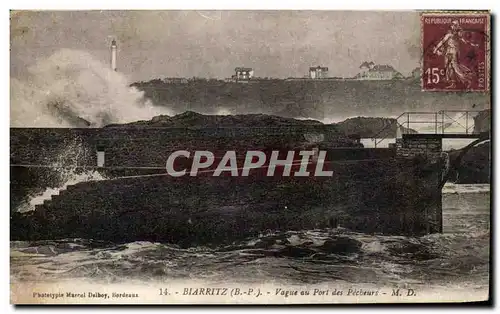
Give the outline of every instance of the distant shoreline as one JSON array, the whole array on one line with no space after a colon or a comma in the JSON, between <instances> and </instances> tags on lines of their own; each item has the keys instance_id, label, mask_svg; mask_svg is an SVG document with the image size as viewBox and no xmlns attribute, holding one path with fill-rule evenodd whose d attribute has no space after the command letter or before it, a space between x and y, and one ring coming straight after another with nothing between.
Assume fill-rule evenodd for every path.
<instances>
[{"instance_id":1,"label":"distant shoreline","mask_svg":"<svg viewBox=\"0 0 500 314\"><path fill-rule=\"evenodd\" d=\"M306 81L310 82L323 81L357 81L364 82L362 81L379 82L404 81L414 81L419 84L421 79L418 77L410 77L387 79L369 79L365 78L361 79L354 77L327 77L321 78L299 77L278 78L260 77L256 77L248 79L239 79L239 80L228 78L223 79L219 78L193 77L164 77L162 78L158 78L152 79L148 81L138 81L131 84L131 86L142 83L160 80L167 84L173 84L193 82L200 81L210 82L233 83L247 83L267 81Z\"/></svg>"}]
</instances>

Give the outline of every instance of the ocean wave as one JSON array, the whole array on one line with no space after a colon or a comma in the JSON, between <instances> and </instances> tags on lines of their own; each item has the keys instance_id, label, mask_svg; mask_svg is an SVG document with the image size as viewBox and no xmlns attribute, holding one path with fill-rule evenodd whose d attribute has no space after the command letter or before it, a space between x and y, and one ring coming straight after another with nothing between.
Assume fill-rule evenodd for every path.
<instances>
[{"instance_id":1,"label":"ocean wave","mask_svg":"<svg viewBox=\"0 0 500 314\"><path fill-rule=\"evenodd\" d=\"M221 280L252 273L252 279L257 281L269 278L292 281L301 280L308 282L315 281L339 280L360 283L393 283L403 280L407 282L421 282L436 280L431 276L438 274L440 279L473 273L480 276L486 275L489 256L483 245L469 247L474 241L486 244L489 240L487 233L470 236L441 234L417 237L371 235L334 229L311 230L278 232L243 241L227 246L213 248L203 247L180 248L171 244L144 242L134 242L123 244L104 243L96 241L80 239L69 239L57 241L17 242L11 244L12 280L31 280L35 278L47 280L58 280L68 278L77 278L111 282L123 280L156 280L178 278Z\"/></svg>"},{"instance_id":2,"label":"ocean wave","mask_svg":"<svg viewBox=\"0 0 500 314\"><path fill-rule=\"evenodd\" d=\"M156 115L173 113L166 107L153 106L149 100L145 98L143 92L129 86L129 82L123 74L113 71L106 65L97 60L89 53L82 51L66 49L61 49L46 59L40 61L29 69L29 76L22 79L11 78L11 99L10 114L12 127L80 127L85 126L98 127L112 123L122 123L151 118Z\"/></svg>"},{"instance_id":3,"label":"ocean wave","mask_svg":"<svg viewBox=\"0 0 500 314\"><path fill-rule=\"evenodd\" d=\"M96 170L86 170L78 167L80 161L86 154L84 147L80 142L75 141L75 142L69 144L62 150L57 153L56 161L50 165L53 169L51 178L51 182L45 182L48 184L43 186L41 190L32 191L26 196L24 201L17 206L16 210L20 212L34 211L36 206L42 204L46 201L50 200L53 196L58 195L69 186L82 182L106 180L108 178Z\"/></svg>"}]
</instances>

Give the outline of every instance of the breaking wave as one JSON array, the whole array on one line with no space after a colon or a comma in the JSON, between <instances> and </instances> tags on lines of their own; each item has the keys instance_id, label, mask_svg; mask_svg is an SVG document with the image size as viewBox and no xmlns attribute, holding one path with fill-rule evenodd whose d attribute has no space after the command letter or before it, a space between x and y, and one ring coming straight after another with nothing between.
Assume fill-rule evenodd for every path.
<instances>
[{"instance_id":1,"label":"breaking wave","mask_svg":"<svg viewBox=\"0 0 500 314\"><path fill-rule=\"evenodd\" d=\"M35 276L46 280L83 279L105 282L171 280L207 280L215 282L224 282L228 279L238 282L254 282L276 281L304 283L343 282L364 284L393 285L404 283L414 285L438 284L444 282L474 282L481 288L487 285L489 255L487 245L490 236L486 228L487 215L481 215L481 231L473 234L455 233L414 237L371 235L351 232L342 228L276 232L255 237L226 246L181 248L173 244L164 243L138 242L119 244L87 239L73 239L25 242L21 241L11 242L11 256L13 260L11 279L15 281L32 280ZM25 267L27 262L33 267Z\"/></svg>"},{"instance_id":2,"label":"breaking wave","mask_svg":"<svg viewBox=\"0 0 500 314\"><path fill-rule=\"evenodd\" d=\"M130 87L125 76L118 72L113 71L106 65L97 60L90 53L74 50L62 49L28 69L29 73L28 78L21 80L11 77L11 127L80 127L84 126L97 127L112 123L123 123L146 119L161 114L172 114L168 108L153 106L149 100L145 99L142 92Z\"/></svg>"},{"instance_id":3,"label":"breaking wave","mask_svg":"<svg viewBox=\"0 0 500 314\"><path fill-rule=\"evenodd\" d=\"M52 196L59 195L60 192L66 189L69 185L73 185L81 182L105 180L107 178L97 171L78 168L78 162L84 155L86 153L81 143L76 142L67 146L67 148L59 153L57 157L57 161L50 165L54 170L53 172L54 178L50 185L40 192L35 192L28 196L25 201L18 206L17 211L24 212L35 210L35 206L43 204L43 202L52 198Z\"/></svg>"},{"instance_id":4,"label":"breaking wave","mask_svg":"<svg viewBox=\"0 0 500 314\"><path fill-rule=\"evenodd\" d=\"M59 195L59 193L67 188L67 186L76 184L82 182L102 180L106 179L101 174L95 171L89 171L81 173L78 173L75 171L68 170L61 173L61 177L64 177L63 182L60 186L55 188L51 187L46 188L43 192L32 195L28 197L27 201L20 205L18 209L19 212L25 212L35 210L35 206L43 204L43 202L52 198L52 196Z\"/></svg>"}]
</instances>

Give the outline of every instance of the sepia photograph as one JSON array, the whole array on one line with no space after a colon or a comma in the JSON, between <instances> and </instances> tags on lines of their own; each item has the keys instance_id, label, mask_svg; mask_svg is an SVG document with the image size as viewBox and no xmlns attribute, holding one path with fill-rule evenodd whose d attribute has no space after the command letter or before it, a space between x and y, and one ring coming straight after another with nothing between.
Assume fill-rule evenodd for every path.
<instances>
[{"instance_id":1,"label":"sepia photograph","mask_svg":"<svg viewBox=\"0 0 500 314\"><path fill-rule=\"evenodd\" d=\"M10 231L10 303L15 304L358 304L491 302L491 145L491 11L466 10L349 11L345 10L10 10Z\"/></svg>"}]
</instances>

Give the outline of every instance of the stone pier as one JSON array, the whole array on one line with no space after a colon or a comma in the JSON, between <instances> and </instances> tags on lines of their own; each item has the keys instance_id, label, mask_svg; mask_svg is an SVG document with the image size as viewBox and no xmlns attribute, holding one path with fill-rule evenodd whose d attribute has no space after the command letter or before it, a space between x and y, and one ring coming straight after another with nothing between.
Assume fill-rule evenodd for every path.
<instances>
[{"instance_id":1,"label":"stone pier","mask_svg":"<svg viewBox=\"0 0 500 314\"><path fill-rule=\"evenodd\" d=\"M439 134L405 134L402 138L396 139L396 152L397 156L403 157L407 157L412 158L418 156L424 156L428 157L433 160L440 158L442 151L442 141L443 135Z\"/></svg>"}]
</instances>

